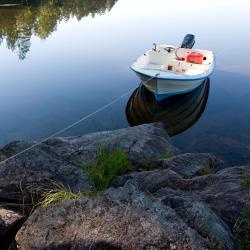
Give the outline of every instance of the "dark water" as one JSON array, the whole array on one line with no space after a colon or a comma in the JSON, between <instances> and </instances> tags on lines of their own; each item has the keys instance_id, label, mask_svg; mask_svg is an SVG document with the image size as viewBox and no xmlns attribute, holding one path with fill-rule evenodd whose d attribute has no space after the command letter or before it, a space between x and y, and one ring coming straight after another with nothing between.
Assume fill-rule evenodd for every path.
<instances>
[{"instance_id":1,"label":"dark water","mask_svg":"<svg viewBox=\"0 0 250 250\"><path fill-rule=\"evenodd\" d=\"M38 140L47 136L88 114L132 88L136 88L140 83L135 74L129 70L129 66L136 57L151 47L152 43L178 45L186 33L196 33L196 47L214 50L217 61L216 70L208 82L195 92L185 96L172 99L160 105L156 105L149 94L141 88L121 101L62 135L73 135L120 128L145 122L164 121L166 128L171 135L176 146L185 151L194 152L212 152L222 158L230 165L250 163L250 65L248 57L250 49L250 36L248 32L250 20L248 12L250 5L247 1L223 0L217 2L194 0L187 1L179 0L174 1L160 0L88 0L20 1L0 0L0 4L22 4L18 6L0 6L0 67L1 71L0 92L0 146L17 139Z\"/></svg>"}]
</instances>

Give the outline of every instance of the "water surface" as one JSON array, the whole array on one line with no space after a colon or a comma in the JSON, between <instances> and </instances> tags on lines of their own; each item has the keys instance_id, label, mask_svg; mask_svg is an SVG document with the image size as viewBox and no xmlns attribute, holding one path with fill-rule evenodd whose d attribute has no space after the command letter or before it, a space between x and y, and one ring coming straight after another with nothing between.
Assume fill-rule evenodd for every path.
<instances>
[{"instance_id":1,"label":"water surface","mask_svg":"<svg viewBox=\"0 0 250 250\"><path fill-rule=\"evenodd\" d=\"M248 56L250 49L250 36L248 32L250 20L248 12L250 5L247 1L223 0L213 2L206 0L175 1L157 0L90 0L20 1L0 0L0 66L1 70L0 93L0 146L14 140L38 140L47 136L90 113L130 89L137 88L140 83L135 74L128 67L136 57L151 47L153 43L179 45L186 33L196 34L196 48L212 49L216 55L216 70L210 79L209 96L202 112L194 111L200 115L193 120L193 112L189 113L193 122L190 126L173 134L173 143L184 151L199 152L213 152L230 164L250 164L250 97L250 66ZM108 109L61 135L75 135L98 131L117 129L130 126L126 115L126 108L130 95ZM176 128L182 128L186 126L184 118L178 121L170 116L167 120L168 124L175 124ZM17 6L4 6L4 4L21 4ZM172 106L165 106L168 111Z\"/></svg>"}]
</instances>

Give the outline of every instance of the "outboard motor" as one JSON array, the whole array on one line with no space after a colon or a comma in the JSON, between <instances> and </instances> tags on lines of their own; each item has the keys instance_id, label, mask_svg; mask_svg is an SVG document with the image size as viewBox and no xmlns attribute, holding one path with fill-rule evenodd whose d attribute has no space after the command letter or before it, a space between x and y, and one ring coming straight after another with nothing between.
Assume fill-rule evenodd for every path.
<instances>
[{"instance_id":1,"label":"outboard motor","mask_svg":"<svg viewBox=\"0 0 250 250\"><path fill-rule=\"evenodd\" d=\"M183 42L182 43L181 48L185 48L192 49L195 43L195 36L192 34L187 34L184 38Z\"/></svg>"}]
</instances>

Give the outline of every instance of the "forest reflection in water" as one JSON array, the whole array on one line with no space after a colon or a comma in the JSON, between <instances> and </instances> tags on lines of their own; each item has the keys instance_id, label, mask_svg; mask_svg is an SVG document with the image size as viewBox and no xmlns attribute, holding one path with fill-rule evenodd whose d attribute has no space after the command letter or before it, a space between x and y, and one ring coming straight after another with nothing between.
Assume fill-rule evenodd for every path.
<instances>
[{"instance_id":1,"label":"forest reflection in water","mask_svg":"<svg viewBox=\"0 0 250 250\"><path fill-rule=\"evenodd\" d=\"M80 21L84 17L91 15L94 17L96 14L100 15L111 10L114 5L118 0L69 0L47 0L43 1L31 0L23 1L21 0L17 1L0 0L0 45L6 40L6 46L13 51L16 51L20 59L21 60L25 59L26 55L30 49L31 45L31 38L33 34L41 39L46 39L52 32L56 31L58 22L63 21L61 20L67 21L71 18L75 18ZM18 4L12 6L10 4Z\"/></svg>"},{"instance_id":2,"label":"forest reflection in water","mask_svg":"<svg viewBox=\"0 0 250 250\"><path fill-rule=\"evenodd\" d=\"M205 109L209 94L210 80L206 79L202 85L193 91L185 94L177 95L168 98L158 103L155 100L154 95L150 92L142 85L135 90L131 96L127 104L126 109L126 114L128 121L131 126L134 126L146 123L161 122L164 124L165 128L170 136L176 135L186 130L192 126L198 121Z\"/></svg>"}]
</instances>

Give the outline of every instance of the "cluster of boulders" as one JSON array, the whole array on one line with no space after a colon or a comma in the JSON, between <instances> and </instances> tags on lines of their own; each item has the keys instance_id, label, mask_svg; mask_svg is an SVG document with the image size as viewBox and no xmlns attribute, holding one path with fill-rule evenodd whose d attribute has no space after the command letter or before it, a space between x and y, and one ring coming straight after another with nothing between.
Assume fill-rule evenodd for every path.
<instances>
[{"instance_id":1,"label":"cluster of boulders","mask_svg":"<svg viewBox=\"0 0 250 250\"><path fill-rule=\"evenodd\" d=\"M242 179L246 173L250 171L250 166L232 167L227 168L221 161L211 154L198 154L182 153L170 143L170 139L160 124L149 124L136 127L75 137L51 139L23 154L0 165L0 248L5 249L121 249L143 249L147 250L168 249L176 250L193 249L238 249L236 224L242 213L243 209L250 206L249 191L242 184ZM83 164L91 164L95 162L97 153L100 147L111 152L118 148L124 149L131 163L132 172L116 178L111 187L104 191L87 197L65 201L61 203L47 207L31 208L40 198L43 192L54 188L56 184L61 184L76 193L90 191L94 187L89 177L84 173ZM13 142L0 150L0 161L4 160L16 153L32 145L26 142ZM150 162L152 170L148 171L142 171L144 161ZM169 159L164 159L164 155L172 155Z\"/></svg>"}]
</instances>

